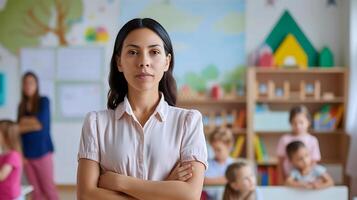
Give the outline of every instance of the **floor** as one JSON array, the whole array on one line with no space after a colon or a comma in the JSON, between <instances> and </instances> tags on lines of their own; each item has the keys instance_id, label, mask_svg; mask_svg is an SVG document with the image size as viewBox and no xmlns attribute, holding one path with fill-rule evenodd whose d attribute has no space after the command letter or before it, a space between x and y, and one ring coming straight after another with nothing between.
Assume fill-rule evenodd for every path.
<instances>
[{"instance_id":1,"label":"floor","mask_svg":"<svg viewBox=\"0 0 357 200\"><path fill-rule=\"evenodd\" d=\"M60 200L74 200L76 199L76 195L75 186L59 186L58 189L59 194L60 198Z\"/></svg>"},{"instance_id":2,"label":"floor","mask_svg":"<svg viewBox=\"0 0 357 200\"><path fill-rule=\"evenodd\" d=\"M75 200L76 198L76 191L75 186L57 186L60 200ZM29 197L27 197L26 200L31 200L31 198Z\"/></svg>"}]
</instances>

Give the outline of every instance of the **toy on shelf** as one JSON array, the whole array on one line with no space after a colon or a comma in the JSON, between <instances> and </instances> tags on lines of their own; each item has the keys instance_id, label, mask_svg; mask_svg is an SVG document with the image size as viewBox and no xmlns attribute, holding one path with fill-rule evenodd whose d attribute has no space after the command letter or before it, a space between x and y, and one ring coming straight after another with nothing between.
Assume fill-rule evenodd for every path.
<instances>
[{"instance_id":1,"label":"toy on shelf","mask_svg":"<svg viewBox=\"0 0 357 200\"><path fill-rule=\"evenodd\" d=\"M301 81L300 86L300 98L301 100L305 100L307 98L314 98L315 100L319 100L321 96L321 82L316 80L314 83L306 83L305 81Z\"/></svg>"},{"instance_id":2,"label":"toy on shelf","mask_svg":"<svg viewBox=\"0 0 357 200\"><path fill-rule=\"evenodd\" d=\"M327 47L324 47L321 51L319 55L319 66L324 67L330 67L334 66L334 62L333 55L332 51Z\"/></svg>"},{"instance_id":3,"label":"toy on shelf","mask_svg":"<svg viewBox=\"0 0 357 200\"><path fill-rule=\"evenodd\" d=\"M274 67L275 65L274 59L273 52L270 46L266 44L259 49L258 56L257 66L262 67Z\"/></svg>"},{"instance_id":4,"label":"toy on shelf","mask_svg":"<svg viewBox=\"0 0 357 200\"><path fill-rule=\"evenodd\" d=\"M288 10L285 10L284 12L276 24L272 29L272 30L265 40L265 43L271 47L274 53L275 52L276 52L279 47L284 39L288 34L292 34L296 39L303 49L307 57L307 66L315 66L319 63L317 62L318 58L318 53L313 46L302 30L292 16ZM277 62L277 60L274 61Z\"/></svg>"},{"instance_id":5,"label":"toy on shelf","mask_svg":"<svg viewBox=\"0 0 357 200\"><path fill-rule=\"evenodd\" d=\"M268 95L268 85L265 83L256 81L256 96L257 98L262 97L267 97Z\"/></svg>"},{"instance_id":6,"label":"toy on shelf","mask_svg":"<svg viewBox=\"0 0 357 200\"><path fill-rule=\"evenodd\" d=\"M282 86L280 87L276 85L274 81L270 80L269 79L267 89L268 89L267 93L268 99L289 99L290 95L290 84L288 81L284 81Z\"/></svg>"},{"instance_id":7,"label":"toy on shelf","mask_svg":"<svg viewBox=\"0 0 357 200\"><path fill-rule=\"evenodd\" d=\"M290 34L288 34L284 40L278 48L274 54L274 57L276 64L279 68L284 67L298 67L304 69L306 69L308 65L308 59L306 54L304 50L296 39L294 35Z\"/></svg>"},{"instance_id":8,"label":"toy on shelf","mask_svg":"<svg viewBox=\"0 0 357 200\"><path fill-rule=\"evenodd\" d=\"M328 105L324 105L320 110L314 114L314 121L313 126L316 131L331 131L335 130L339 127L342 120L344 109L343 105L334 106Z\"/></svg>"},{"instance_id":9,"label":"toy on shelf","mask_svg":"<svg viewBox=\"0 0 357 200\"><path fill-rule=\"evenodd\" d=\"M322 96L322 99L325 100L332 100L336 97L335 96L333 92L324 92Z\"/></svg>"},{"instance_id":10,"label":"toy on shelf","mask_svg":"<svg viewBox=\"0 0 357 200\"><path fill-rule=\"evenodd\" d=\"M178 99L181 100L204 100L205 98L205 96L201 95L195 91L194 90L193 91L191 87L187 85L183 85L179 90L178 95L179 93Z\"/></svg>"},{"instance_id":11,"label":"toy on shelf","mask_svg":"<svg viewBox=\"0 0 357 200\"><path fill-rule=\"evenodd\" d=\"M231 127L237 129L244 129L246 125L246 113L245 109L240 109L242 110L233 110L229 112L225 110L223 110L219 113L214 112L210 112L203 115L203 123L207 132L211 131L219 127L225 128L226 127Z\"/></svg>"},{"instance_id":12,"label":"toy on shelf","mask_svg":"<svg viewBox=\"0 0 357 200\"><path fill-rule=\"evenodd\" d=\"M223 95L223 90L221 86L217 84L216 84L214 85L213 85L210 92L210 96L212 99L217 100L222 99L222 98L224 94Z\"/></svg>"}]
</instances>

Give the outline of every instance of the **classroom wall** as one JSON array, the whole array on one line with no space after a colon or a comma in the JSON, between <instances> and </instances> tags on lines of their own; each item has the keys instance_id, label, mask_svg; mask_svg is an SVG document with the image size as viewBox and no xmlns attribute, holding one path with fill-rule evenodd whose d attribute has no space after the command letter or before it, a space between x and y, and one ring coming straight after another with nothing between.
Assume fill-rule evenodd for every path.
<instances>
[{"instance_id":1,"label":"classroom wall","mask_svg":"<svg viewBox=\"0 0 357 200\"><path fill-rule=\"evenodd\" d=\"M336 0L336 6L328 6L326 0L300 0L296 1L288 0L276 0L274 5L268 5L266 0L248 0L246 6L246 49L248 53L254 51L266 38L282 14L284 10L288 9L290 13L317 51L320 51L324 45L328 45L334 54L336 65L345 65L345 58L344 56L347 52L345 46L345 42L347 31L347 23L343 20L347 19L348 8L347 5L348 1L344 0Z\"/></svg>"},{"instance_id":2,"label":"classroom wall","mask_svg":"<svg viewBox=\"0 0 357 200\"><path fill-rule=\"evenodd\" d=\"M249 53L259 45L266 37L276 21L277 21L284 9L289 9L294 18L310 39L316 49L320 49L324 44L329 44L336 57L336 63L340 65L344 63L343 33L344 29L341 16L345 11L341 1L337 1L337 7L326 7L326 0L301 0L297 1L285 0L274 1L275 5L269 7L265 6L267 1L259 0L246 0L246 52ZM55 179L58 184L74 184L76 179L76 172L77 164L76 157L81 131L82 121L66 122L58 122L54 121L52 124L52 136L56 150L54 159L55 165ZM8 82L7 87L8 93L6 106L0 108L0 118L8 118L15 119L17 106L19 99L20 78L19 63L18 57L14 55L0 45L0 71L6 73ZM83 17L92 19L92 25L98 25L105 23L111 36L109 42L102 44L105 48L106 60L107 67L108 65L110 56L112 49L114 37L118 29L120 1L114 0L112 6L108 8L107 12L92 17L93 10L101 6L99 1L84 0L84 10ZM73 39L73 45L82 45L86 44L82 37L85 28L88 22L84 20L84 22L74 25L68 36ZM41 46L57 46L57 40L50 34L41 38ZM106 67L105 76L102 80L106 81L108 69Z\"/></svg>"}]
</instances>

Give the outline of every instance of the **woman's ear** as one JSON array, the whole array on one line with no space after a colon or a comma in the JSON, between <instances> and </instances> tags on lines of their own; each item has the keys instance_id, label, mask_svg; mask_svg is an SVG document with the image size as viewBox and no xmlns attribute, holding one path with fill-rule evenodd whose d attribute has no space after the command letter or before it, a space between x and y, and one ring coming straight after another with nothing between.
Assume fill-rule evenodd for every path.
<instances>
[{"instance_id":1,"label":"woman's ear","mask_svg":"<svg viewBox=\"0 0 357 200\"><path fill-rule=\"evenodd\" d=\"M169 67L170 67L171 59L171 54L169 53L166 57L165 69L164 70L165 72L168 71Z\"/></svg>"},{"instance_id":2,"label":"woman's ear","mask_svg":"<svg viewBox=\"0 0 357 200\"><path fill-rule=\"evenodd\" d=\"M115 58L116 59L117 67L118 71L120 72L124 71L122 69L120 56L117 55Z\"/></svg>"}]
</instances>

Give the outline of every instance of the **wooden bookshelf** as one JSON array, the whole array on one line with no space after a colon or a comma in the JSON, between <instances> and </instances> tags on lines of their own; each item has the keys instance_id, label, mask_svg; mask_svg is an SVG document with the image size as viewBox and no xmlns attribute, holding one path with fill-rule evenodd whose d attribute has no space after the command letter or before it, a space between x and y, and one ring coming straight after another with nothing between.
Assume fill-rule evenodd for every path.
<instances>
[{"instance_id":1,"label":"wooden bookshelf","mask_svg":"<svg viewBox=\"0 0 357 200\"><path fill-rule=\"evenodd\" d=\"M256 131L254 127L254 117L257 104L264 104L268 105L270 110L275 111L289 111L293 106L300 105L305 105L312 114L320 110L322 106L326 104L333 105L344 105L345 109L348 104L348 69L343 67L323 68L310 68L305 70L299 69L275 69L248 67L246 78L246 97L239 97L219 100L207 99L188 100L179 98L178 103L179 107L198 109L203 115L214 112L219 113L223 110L230 111L234 109L239 110L246 109L246 128L233 128L233 133L235 137L244 136L243 152L241 157L249 159L256 162L258 166L270 168L277 165L276 148L279 140L281 136L290 131L270 130L264 130ZM320 131L312 130L310 131L319 141L322 158L321 164L336 164L341 165L343 169L345 168L348 146L348 137L345 131L345 111L341 125L336 130L328 131ZM288 80L291 92L295 92L295 96L274 98L266 96L262 97L257 95L257 82L266 82L272 81L281 87ZM320 82L321 89L319 98L308 96L302 99L296 94L300 95L301 83L302 79L307 83ZM262 162L257 162L254 147L254 136L256 135L264 142L269 159ZM327 92L333 93L333 98L323 98L323 94ZM208 132L212 127L205 126L205 132Z\"/></svg>"},{"instance_id":2,"label":"wooden bookshelf","mask_svg":"<svg viewBox=\"0 0 357 200\"><path fill-rule=\"evenodd\" d=\"M306 70L298 69L275 69L248 67L247 74L247 107L248 111L247 130L248 145L247 150L247 157L252 160L256 161L256 158L253 143L253 138L255 134L263 141L266 147L266 151L270 161L257 163L259 165L277 165L276 150L277 144L281 136L289 131L270 130L264 131L255 131L254 124L255 111L258 104L263 104L268 106L271 111L289 111L292 106L299 105L305 105L309 110L312 115L316 112L320 110L322 106L326 104L331 105L343 105L346 109L348 96L348 69L343 67L323 68L310 68ZM338 164L345 168L348 146L348 136L345 131L345 122L346 112L344 112L341 125L336 130L326 131L321 131L311 130L310 132L318 138L322 159L321 164ZM295 97L279 96L274 98L275 92L273 95L269 94L259 93L261 89L258 84L269 84L269 82L277 85L282 89L285 82L289 82L289 92L294 91ZM317 80L321 86L318 98L312 96L300 98L302 88L301 83L315 83ZM344 170L341 176L344 177ZM330 96L326 95L330 92ZM285 90L282 92L285 94Z\"/></svg>"}]
</instances>

